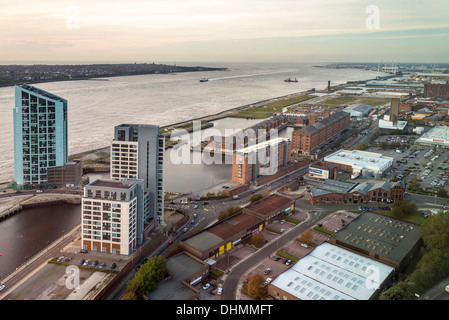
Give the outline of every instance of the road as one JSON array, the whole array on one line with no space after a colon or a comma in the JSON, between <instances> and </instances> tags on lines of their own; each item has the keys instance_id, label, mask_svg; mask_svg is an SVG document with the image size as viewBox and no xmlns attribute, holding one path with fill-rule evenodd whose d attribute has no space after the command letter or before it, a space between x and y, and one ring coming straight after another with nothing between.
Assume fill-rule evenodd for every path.
<instances>
[{"instance_id":1,"label":"road","mask_svg":"<svg viewBox=\"0 0 449 320\"><path fill-rule=\"evenodd\" d=\"M449 293L445 291L445 286L449 285L449 277L448 277L430 289L420 296L419 296L418 300L449 300Z\"/></svg>"},{"instance_id":2,"label":"road","mask_svg":"<svg viewBox=\"0 0 449 320\"><path fill-rule=\"evenodd\" d=\"M279 237L278 240L269 243L255 253L244 260L233 268L231 270L228 274L223 285L223 291L222 300L235 300L236 296L236 290L238 290L238 285L241 280L242 275L244 275L248 269L259 263L269 255L285 244L298 237L300 234L314 225L329 213L334 211L333 209L320 212L316 211L310 215L306 221L296 226L288 232Z\"/></svg>"}]
</instances>

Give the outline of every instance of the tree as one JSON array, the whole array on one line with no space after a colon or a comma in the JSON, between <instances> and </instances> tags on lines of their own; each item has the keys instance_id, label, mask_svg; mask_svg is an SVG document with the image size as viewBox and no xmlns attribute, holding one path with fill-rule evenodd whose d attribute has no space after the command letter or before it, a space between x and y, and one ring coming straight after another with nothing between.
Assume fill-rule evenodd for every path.
<instances>
[{"instance_id":1,"label":"tree","mask_svg":"<svg viewBox=\"0 0 449 320\"><path fill-rule=\"evenodd\" d=\"M239 206L232 206L234 207L230 207L220 212L219 215L217 219L220 221L225 219L232 215L237 213L241 211L243 209Z\"/></svg>"},{"instance_id":2,"label":"tree","mask_svg":"<svg viewBox=\"0 0 449 320\"><path fill-rule=\"evenodd\" d=\"M159 282L165 278L167 270L166 266L166 262L165 257L160 256L150 258L145 264L143 264L132 279L128 281L126 291L123 300L141 300L144 293L154 290Z\"/></svg>"},{"instance_id":3,"label":"tree","mask_svg":"<svg viewBox=\"0 0 449 320\"><path fill-rule=\"evenodd\" d=\"M310 242L313 238L313 234L312 230L308 229L309 230L304 231L300 236L299 240L302 242L306 243Z\"/></svg>"},{"instance_id":4,"label":"tree","mask_svg":"<svg viewBox=\"0 0 449 320\"><path fill-rule=\"evenodd\" d=\"M264 293L264 290L263 285L265 281L264 277L260 274L256 274L252 276L248 282L247 287L247 292L250 297L256 299L258 299L262 297Z\"/></svg>"},{"instance_id":5,"label":"tree","mask_svg":"<svg viewBox=\"0 0 449 320\"><path fill-rule=\"evenodd\" d=\"M439 249L447 252L449 249L449 212L444 212L440 211L439 213L425 220L425 222L421 225L420 232L423 240L427 249L432 250Z\"/></svg>"},{"instance_id":6,"label":"tree","mask_svg":"<svg viewBox=\"0 0 449 320\"><path fill-rule=\"evenodd\" d=\"M263 199L263 195L259 193L255 194L253 194L250 198L250 203L253 203L262 199Z\"/></svg>"},{"instance_id":7,"label":"tree","mask_svg":"<svg viewBox=\"0 0 449 320\"><path fill-rule=\"evenodd\" d=\"M437 195L439 197L447 198L448 196L448 194L446 190L444 189L446 188L440 188L439 190L438 188Z\"/></svg>"},{"instance_id":8,"label":"tree","mask_svg":"<svg viewBox=\"0 0 449 320\"><path fill-rule=\"evenodd\" d=\"M415 203L410 201L395 201L392 205L392 215L398 218L402 218L408 215L413 215L418 213L417 207Z\"/></svg>"},{"instance_id":9,"label":"tree","mask_svg":"<svg viewBox=\"0 0 449 320\"><path fill-rule=\"evenodd\" d=\"M254 233L251 237L251 244L255 246L256 248L260 248L263 244L264 242L264 238L262 234L260 233Z\"/></svg>"}]
</instances>

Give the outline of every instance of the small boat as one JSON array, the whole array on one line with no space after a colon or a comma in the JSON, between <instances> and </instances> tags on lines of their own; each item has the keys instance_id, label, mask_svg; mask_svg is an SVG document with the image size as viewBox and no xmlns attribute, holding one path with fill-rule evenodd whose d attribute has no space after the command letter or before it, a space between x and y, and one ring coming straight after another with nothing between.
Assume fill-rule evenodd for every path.
<instances>
[{"instance_id":1,"label":"small boat","mask_svg":"<svg viewBox=\"0 0 449 320\"><path fill-rule=\"evenodd\" d=\"M206 78L202 78L201 80L200 78L200 82L207 82L210 80Z\"/></svg>"},{"instance_id":2,"label":"small boat","mask_svg":"<svg viewBox=\"0 0 449 320\"><path fill-rule=\"evenodd\" d=\"M286 82L297 82L299 81L295 78L293 81L290 77L287 79L283 81Z\"/></svg>"}]
</instances>

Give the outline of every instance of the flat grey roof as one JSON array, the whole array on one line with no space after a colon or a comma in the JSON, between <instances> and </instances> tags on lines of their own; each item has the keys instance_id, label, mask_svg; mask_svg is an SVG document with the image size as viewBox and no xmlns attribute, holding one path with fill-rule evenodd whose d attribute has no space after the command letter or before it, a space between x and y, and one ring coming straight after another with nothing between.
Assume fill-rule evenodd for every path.
<instances>
[{"instance_id":1,"label":"flat grey roof","mask_svg":"<svg viewBox=\"0 0 449 320\"><path fill-rule=\"evenodd\" d=\"M157 285L156 289L151 292L144 294L150 300L190 300L197 293L186 285L174 278L170 278L162 281Z\"/></svg>"},{"instance_id":2,"label":"flat grey roof","mask_svg":"<svg viewBox=\"0 0 449 320\"><path fill-rule=\"evenodd\" d=\"M178 280L183 281L192 274L200 271L205 268L205 264L204 264L184 253L174 256L167 260L167 269L170 274Z\"/></svg>"},{"instance_id":3,"label":"flat grey roof","mask_svg":"<svg viewBox=\"0 0 449 320\"><path fill-rule=\"evenodd\" d=\"M387 258L393 261L400 262L408 255L410 251L420 239L419 226L411 223L406 222L390 217L367 211L361 214L350 223L343 228L332 237L339 241L347 245L371 252Z\"/></svg>"},{"instance_id":4,"label":"flat grey roof","mask_svg":"<svg viewBox=\"0 0 449 320\"><path fill-rule=\"evenodd\" d=\"M90 186L105 187L114 188L118 188L129 189L131 186L124 183L124 182L116 180L109 180L97 179L87 185Z\"/></svg>"}]
</instances>

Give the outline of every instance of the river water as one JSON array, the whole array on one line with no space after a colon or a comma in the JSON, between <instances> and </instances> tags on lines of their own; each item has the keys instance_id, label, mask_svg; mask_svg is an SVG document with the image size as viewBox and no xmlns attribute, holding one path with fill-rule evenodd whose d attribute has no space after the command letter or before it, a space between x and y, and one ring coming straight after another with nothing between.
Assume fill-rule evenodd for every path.
<instances>
[{"instance_id":1,"label":"river water","mask_svg":"<svg viewBox=\"0 0 449 320\"><path fill-rule=\"evenodd\" d=\"M228 71L201 72L158 75L147 75L109 78L104 81L90 80L43 83L33 85L68 100L68 119L69 153L73 154L110 145L114 126L123 123L142 123L162 126L213 114L240 106L276 97L304 91L311 88L322 89L327 86L327 81L331 80L331 85L342 84L348 81L372 79L376 77L377 72L354 69L336 69L314 68L309 64L236 64L220 63L209 67L228 67ZM57 205L48 207L29 209L0 222L0 279L30 258L60 236L80 223L80 205ZM189 192L208 187L228 180L231 175L231 164L217 165L194 164L175 165L169 161L165 161L164 176L166 191ZM0 182L14 179L13 146L13 129L14 87L0 88L0 126L2 130L0 168ZM218 129L244 129L254 123L250 120L222 119L215 124ZM297 78L299 83L287 83L282 80L289 77ZM204 77L210 78L209 82L202 83L198 80ZM165 159L170 159L169 148L165 154ZM290 132L285 131L281 136Z\"/></svg>"},{"instance_id":2,"label":"river water","mask_svg":"<svg viewBox=\"0 0 449 320\"><path fill-rule=\"evenodd\" d=\"M3 277L24 263L47 246L70 230L79 225L81 220L80 205L66 204L61 204L24 210L0 222L0 282Z\"/></svg>"},{"instance_id":3,"label":"river water","mask_svg":"<svg viewBox=\"0 0 449 320\"><path fill-rule=\"evenodd\" d=\"M33 85L68 100L68 139L69 155L89 150L108 146L113 137L113 127L122 123L133 123L152 124L163 126L217 113L226 110L260 101L303 91L311 88L324 89L329 79L332 85L345 83L349 80L362 80L376 78L377 72L354 69L336 69L316 68L309 64L238 64L221 63L214 65L206 65L212 67L227 67L228 71L195 72L189 73L146 75L119 77L97 80L67 81L42 83ZM13 180L14 176L13 145L13 125L14 87L2 87L0 91L0 126L2 130L0 168L0 182ZM299 83L289 83L282 81L288 77L297 78ZM200 83L199 79L205 77L210 78L209 82ZM170 177L166 177L168 189Z\"/></svg>"}]
</instances>

